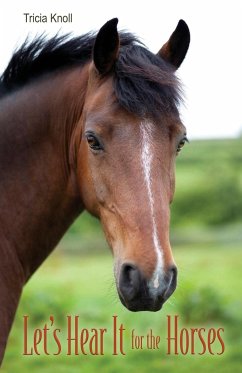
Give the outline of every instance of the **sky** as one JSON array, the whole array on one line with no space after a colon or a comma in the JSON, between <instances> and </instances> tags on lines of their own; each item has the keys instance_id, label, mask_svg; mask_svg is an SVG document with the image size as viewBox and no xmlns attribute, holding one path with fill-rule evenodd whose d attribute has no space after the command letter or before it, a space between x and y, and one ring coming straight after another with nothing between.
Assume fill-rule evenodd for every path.
<instances>
[{"instance_id":1,"label":"sky","mask_svg":"<svg viewBox=\"0 0 242 373\"><path fill-rule=\"evenodd\" d=\"M186 58L177 73L184 86L185 96L185 105L181 107L181 117L186 127L189 139L198 138L212 138L235 137L242 134L242 20L242 0L151 0L147 1L135 0L124 0L120 1L100 0L81 1L75 0L43 0L36 2L28 0L0 2L0 73L4 70L14 49L21 44L28 34L35 35L44 31L51 36L58 31L62 33L71 32L75 35L80 35L91 30L98 30L108 19L119 17L119 29L127 29L135 33L146 45L155 54L168 39L180 19L184 19L190 28L191 36L191 44ZM24 13L49 16L51 12L62 15L72 13L73 17L72 23L63 24L53 23L30 23L25 21Z\"/></svg>"}]
</instances>

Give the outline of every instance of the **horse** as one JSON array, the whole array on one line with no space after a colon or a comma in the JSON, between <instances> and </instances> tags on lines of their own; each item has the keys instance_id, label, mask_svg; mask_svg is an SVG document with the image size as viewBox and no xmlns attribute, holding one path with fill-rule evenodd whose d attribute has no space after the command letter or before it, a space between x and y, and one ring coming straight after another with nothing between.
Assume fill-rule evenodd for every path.
<instances>
[{"instance_id":1,"label":"horse","mask_svg":"<svg viewBox=\"0 0 242 373\"><path fill-rule=\"evenodd\" d=\"M186 130L179 116L179 106L182 99L181 85L175 74L185 57L190 43L190 32L186 23L181 19L174 32L157 54L153 54L131 33L117 30L118 19L114 18L105 23L97 33L91 32L78 37L58 34L48 40L43 34L31 41L27 39L19 49L15 51L0 81L0 271L0 360L2 360L8 337L24 285L53 249L76 218L85 210L100 219L106 238L114 257L114 275L118 294L121 302L129 311L158 311L175 290L177 281L177 271L169 240L170 204L173 198L175 183L175 158L186 142Z\"/></svg>"}]
</instances>

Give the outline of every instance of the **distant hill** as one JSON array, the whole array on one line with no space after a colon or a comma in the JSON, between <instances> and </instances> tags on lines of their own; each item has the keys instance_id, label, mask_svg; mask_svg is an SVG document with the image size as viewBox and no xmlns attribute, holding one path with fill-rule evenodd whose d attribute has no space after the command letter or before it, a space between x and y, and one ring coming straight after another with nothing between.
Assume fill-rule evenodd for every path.
<instances>
[{"instance_id":1,"label":"distant hill","mask_svg":"<svg viewBox=\"0 0 242 373\"><path fill-rule=\"evenodd\" d=\"M176 175L176 193L172 209L172 226L188 224L195 225L199 224L212 226L222 224L229 224L235 222L242 221L242 138L236 139L206 140L192 141L186 146L177 160Z\"/></svg>"}]
</instances>

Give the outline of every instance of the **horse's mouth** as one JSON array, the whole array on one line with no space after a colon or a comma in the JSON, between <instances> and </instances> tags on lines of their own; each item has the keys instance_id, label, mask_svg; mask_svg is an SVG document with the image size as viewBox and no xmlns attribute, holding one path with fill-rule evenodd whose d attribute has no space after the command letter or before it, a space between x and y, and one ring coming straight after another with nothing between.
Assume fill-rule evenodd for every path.
<instances>
[{"instance_id":1,"label":"horse's mouth","mask_svg":"<svg viewBox=\"0 0 242 373\"><path fill-rule=\"evenodd\" d=\"M119 297L121 302L129 311L134 312L146 311L155 312L160 311L165 301L158 298L155 300L151 298L143 297L135 298L129 301L128 302L124 300L121 294L119 292Z\"/></svg>"}]
</instances>

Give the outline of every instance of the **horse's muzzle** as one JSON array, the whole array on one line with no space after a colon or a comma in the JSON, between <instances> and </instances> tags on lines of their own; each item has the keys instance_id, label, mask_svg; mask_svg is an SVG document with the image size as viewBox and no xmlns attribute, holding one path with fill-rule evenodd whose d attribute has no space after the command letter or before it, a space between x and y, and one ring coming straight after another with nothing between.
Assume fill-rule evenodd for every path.
<instances>
[{"instance_id":1,"label":"horse's muzzle","mask_svg":"<svg viewBox=\"0 0 242 373\"><path fill-rule=\"evenodd\" d=\"M118 284L118 293L121 301L124 306L131 311L159 311L164 303L171 295L175 291L177 282L177 270L175 266L171 266L164 275L160 277L159 285L156 287L152 285L151 281L147 281L147 280L137 266L129 263L124 263L121 268Z\"/></svg>"}]
</instances>

